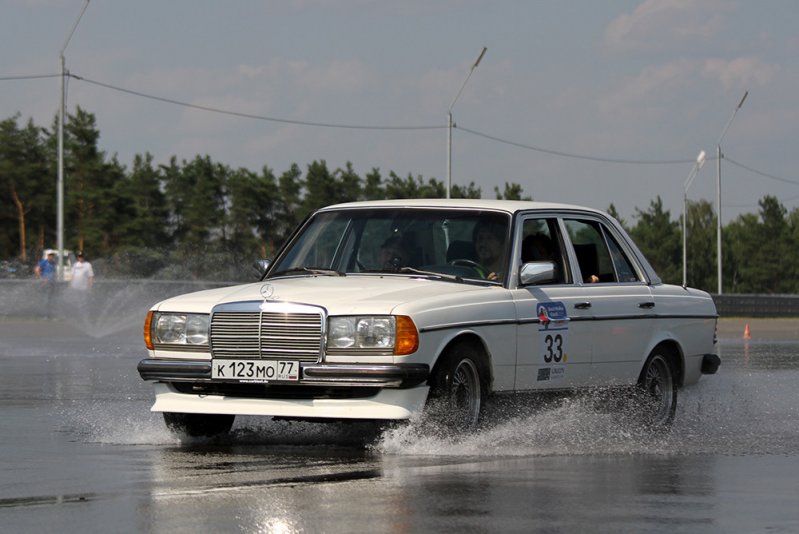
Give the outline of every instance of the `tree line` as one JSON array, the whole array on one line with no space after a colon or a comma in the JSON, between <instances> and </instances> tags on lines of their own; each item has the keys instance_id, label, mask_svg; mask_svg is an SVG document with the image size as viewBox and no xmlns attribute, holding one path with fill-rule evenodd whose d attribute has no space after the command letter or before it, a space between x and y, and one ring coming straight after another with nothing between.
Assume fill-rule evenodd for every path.
<instances>
[{"instance_id":1,"label":"tree line","mask_svg":"<svg viewBox=\"0 0 799 534\"><path fill-rule=\"evenodd\" d=\"M265 165L258 171L229 167L204 154L180 162L173 156L167 164L155 164L151 154L135 155L129 168L99 149L100 134L93 114L77 106L74 114L68 114L64 129L64 193L65 248L85 251L99 276L126 276L241 280L254 259L271 257L293 230L312 210L334 203L362 200L446 197L446 185L439 180L411 174L402 177L391 170L385 177L377 167L360 177L349 162L342 168L330 169L324 160L310 162L304 169L295 163L279 173ZM19 114L0 122L0 190L4 199L0 207L0 259L30 267L39 260L43 249L56 247L57 117L49 129L21 119ZM723 290L734 293L797 293L796 252L799 244L799 211L788 212L775 197L762 197L757 214L743 214L723 228ZM607 209L625 227L665 282L682 282L682 214L673 218L658 196L645 211L636 208L633 226L620 219L613 204ZM716 289L716 226L713 206L707 201L689 202L687 218L688 285L711 291ZM497 199L527 199L520 184L506 182L503 190L493 190ZM453 185L452 198L481 198L482 190L471 183L467 186Z\"/></svg>"}]
</instances>

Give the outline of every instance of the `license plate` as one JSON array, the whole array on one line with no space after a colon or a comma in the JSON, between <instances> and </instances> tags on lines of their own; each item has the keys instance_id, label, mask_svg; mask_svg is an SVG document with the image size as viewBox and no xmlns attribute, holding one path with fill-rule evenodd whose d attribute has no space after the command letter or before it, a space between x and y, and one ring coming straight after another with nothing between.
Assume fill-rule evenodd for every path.
<instances>
[{"instance_id":1,"label":"license plate","mask_svg":"<svg viewBox=\"0 0 799 534\"><path fill-rule=\"evenodd\" d=\"M229 380L235 380L246 382L291 381L298 381L300 366L298 361L252 360L241 360L213 359L212 364L212 379Z\"/></svg>"}]
</instances>

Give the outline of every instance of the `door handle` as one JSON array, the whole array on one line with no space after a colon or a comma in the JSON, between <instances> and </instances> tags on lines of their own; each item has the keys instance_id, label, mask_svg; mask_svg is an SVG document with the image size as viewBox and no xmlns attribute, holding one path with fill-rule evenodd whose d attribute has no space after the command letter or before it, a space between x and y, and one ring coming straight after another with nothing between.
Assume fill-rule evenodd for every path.
<instances>
[{"instance_id":1,"label":"door handle","mask_svg":"<svg viewBox=\"0 0 799 534\"><path fill-rule=\"evenodd\" d=\"M574 305L574 308L579 309L587 309L591 307L591 303L587 301L583 302L581 302Z\"/></svg>"},{"instance_id":2,"label":"door handle","mask_svg":"<svg viewBox=\"0 0 799 534\"><path fill-rule=\"evenodd\" d=\"M638 308L650 309L655 307L655 303L650 301L646 301L648 302L643 302L638 304Z\"/></svg>"}]
</instances>

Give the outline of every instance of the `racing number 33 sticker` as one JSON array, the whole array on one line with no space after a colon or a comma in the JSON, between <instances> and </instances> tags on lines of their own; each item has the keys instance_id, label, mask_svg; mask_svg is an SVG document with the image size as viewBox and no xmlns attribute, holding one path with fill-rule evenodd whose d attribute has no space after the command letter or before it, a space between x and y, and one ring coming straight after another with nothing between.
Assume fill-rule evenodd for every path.
<instances>
[{"instance_id":1,"label":"racing number 33 sticker","mask_svg":"<svg viewBox=\"0 0 799 534\"><path fill-rule=\"evenodd\" d=\"M542 302L537 305L537 314L539 321L540 354L544 364L555 364L566 363L568 359L567 345L568 319L565 306L562 302Z\"/></svg>"}]
</instances>

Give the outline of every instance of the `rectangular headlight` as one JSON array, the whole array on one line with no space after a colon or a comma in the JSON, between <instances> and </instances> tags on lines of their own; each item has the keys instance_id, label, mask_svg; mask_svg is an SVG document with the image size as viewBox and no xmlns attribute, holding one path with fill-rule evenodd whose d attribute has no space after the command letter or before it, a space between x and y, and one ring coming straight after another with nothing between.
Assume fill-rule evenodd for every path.
<instances>
[{"instance_id":1,"label":"rectangular headlight","mask_svg":"<svg viewBox=\"0 0 799 534\"><path fill-rule=\"evenodd\" d=\"M210 317L208 314L154 313L151 324L153 341L157 344L174 345L207 345L208 341Z\"/></svg>"},{"instance_id":2,"label":"rectangular headlight","mask_svg":"<svg viewBox=\"0 0 799 534\"><path fill-rule=\"evenodd\" d=\"M329 318L329 325L327 337L327 347L333 349L345 349L384 350L396 354L408 354L416 350L418 346L418 334L414 324L409 317L401 316L335 316ZM399 333L398 337L398 324L400 325Z\"/></svg>"}]
</instances>

